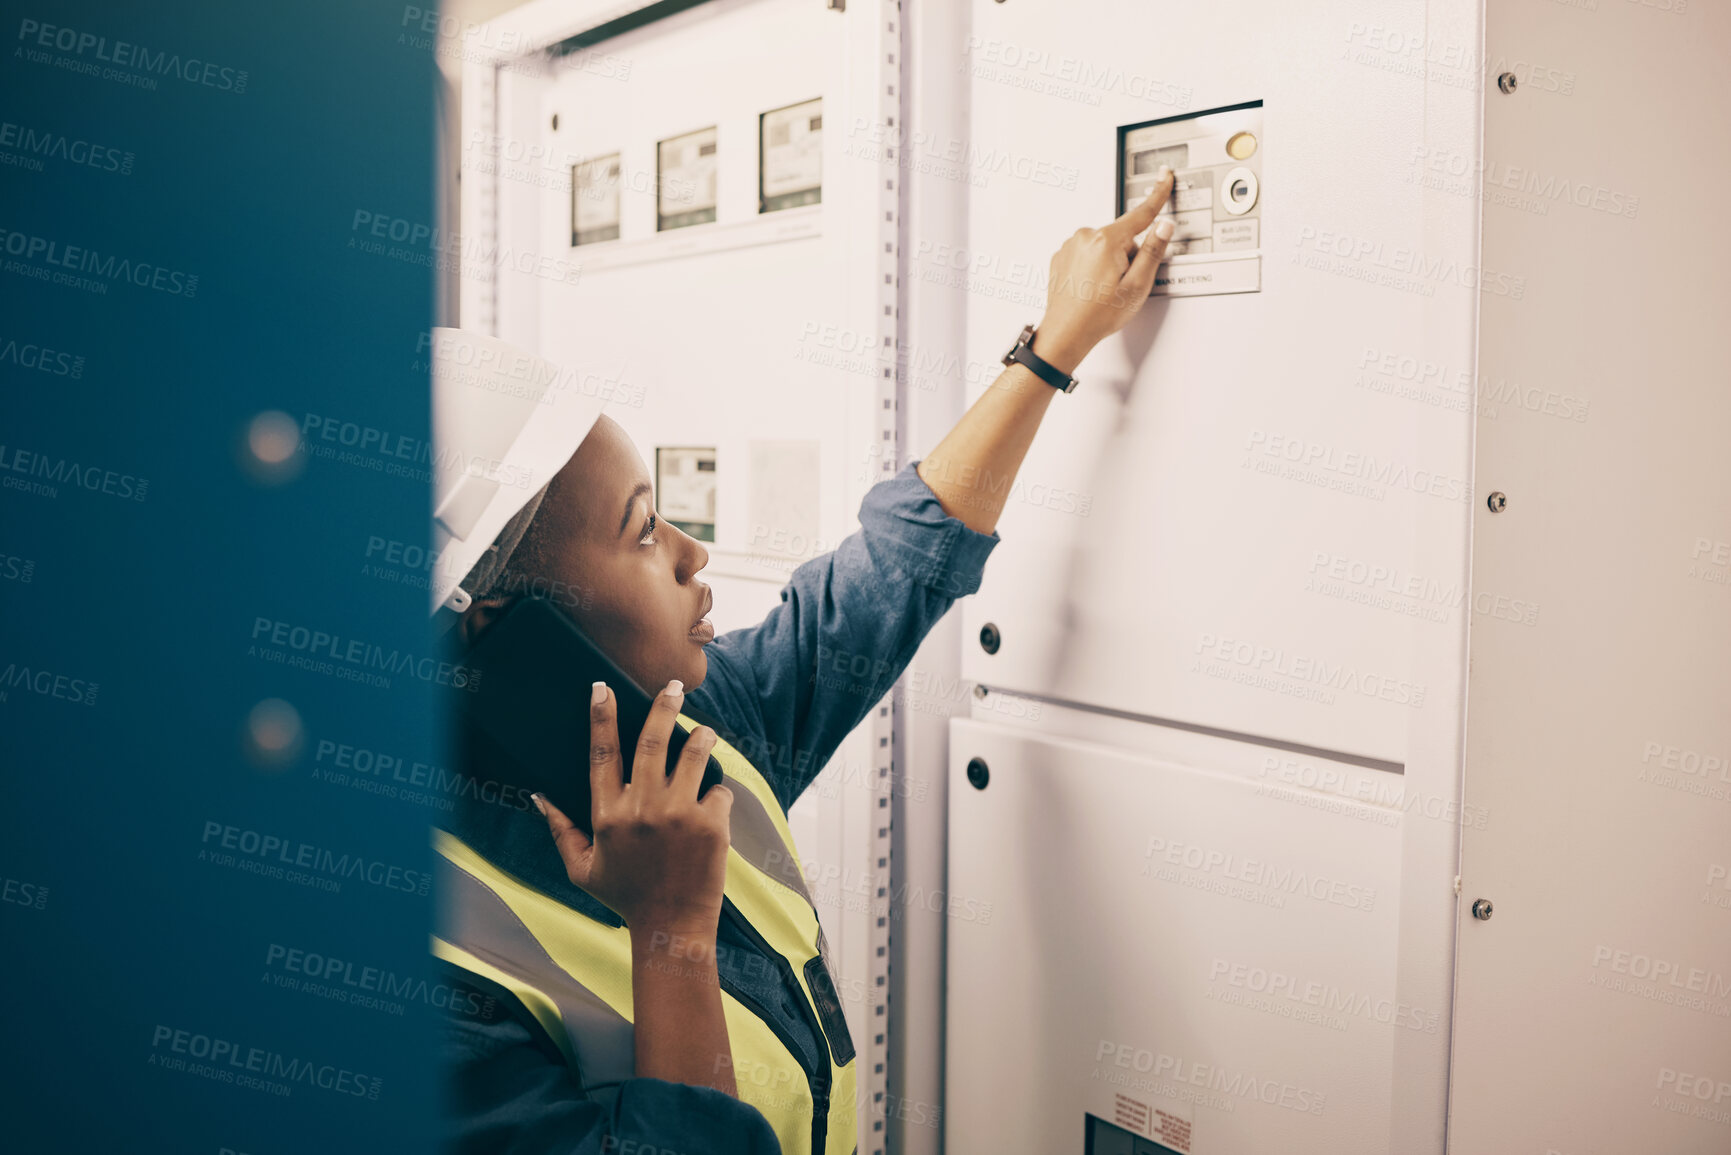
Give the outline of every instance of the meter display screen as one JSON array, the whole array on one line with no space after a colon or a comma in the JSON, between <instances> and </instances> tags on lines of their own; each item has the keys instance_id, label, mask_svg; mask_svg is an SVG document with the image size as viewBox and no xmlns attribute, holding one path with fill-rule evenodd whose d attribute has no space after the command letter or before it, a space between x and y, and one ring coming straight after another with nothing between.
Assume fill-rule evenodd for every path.
<instances>
[{"instance_id":1,"label":"meter display screen","mask_svg":"<svg viewBox=\"0 0 1731 1155\"><path fill-rule=\"evenodd\" d=\"M657 447L655 452L656 468L656 507L661 516L685 533L700 541L715 542L717 495L716 448Z\"/></svg>"},{"instance_id":2,"label":"meter display screen","mask_svg":"<svg viewBox=\"0 0 1731 1155\"><path fill-rule=\"evenodd\" d=\"M608 156L582 161L572 168L572 246L617 239L619 235L620 215L620 155L615 153Z\"/></svg>"},{"instance_id":3,"label":"meter display screen","mask_svg":"<svg viewBox=\"0 0 1731 1155\"><path fill-rule=\"evenodd\" d=\"M658 142L657 230L661 231L714 221L716 217L717 189L717 128L710 128Z\"/></svg>"},{"instance_id":4,"label":"meter display screen","mask_svg":"<svg viewBox=\"0 0 1731 1155\"><path fill-rule=\"evenodd\" d=\"M759 212L770 212L819 202L821 197L822 141L822 101L818 99L762 114L760 118L760 163Z\"/></svg>"},{"instance_id":5,"label":"meter display screen","mask_svg":"<svg viewBox=\"0 0 1731 1155\"><path fill-rule=\"evenodd\" d=\"M1182 144L1177 146L1151 148L1135 153L1133 157L1132 172L1137 176L1151 176L1157 172L1161 166L1165 165L1177 170L1188 167L1188 144Z\"/></svg>"}]
</instances>

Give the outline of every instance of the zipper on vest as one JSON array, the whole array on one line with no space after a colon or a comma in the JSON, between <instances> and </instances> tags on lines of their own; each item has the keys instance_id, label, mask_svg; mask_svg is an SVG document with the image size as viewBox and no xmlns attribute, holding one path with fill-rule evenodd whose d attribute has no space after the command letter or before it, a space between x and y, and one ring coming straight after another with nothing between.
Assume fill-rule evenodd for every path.
<instances>
[{"instance_id":1,"label":"zipper on vest","mask_svg":"<svg viewBox=\"0 0 1731 1155\"><path fill-rule=\"evenodd\" d=\"M776 1034L789 1054L806 1074L813 1104L811 1155L825 1155L831 1083L829 1054L831 1049L827 1038L786 957L772 947L725 895L722 911L767 957L776 963L784 981L797 993L796 1003L821 1048L816 1068L807 1065L797 1044L762 1006L749 996L737 990L729 989L728 993L745 1005Z\"/></svg>"}]
</instances>

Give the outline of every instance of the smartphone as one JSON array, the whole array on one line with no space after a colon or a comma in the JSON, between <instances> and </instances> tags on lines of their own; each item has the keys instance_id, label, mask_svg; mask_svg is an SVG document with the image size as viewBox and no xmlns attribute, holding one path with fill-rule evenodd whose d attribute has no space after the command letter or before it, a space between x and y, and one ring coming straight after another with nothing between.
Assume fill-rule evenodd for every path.
<instances>
[{"instance_id":1,"label":"smartphone","mask_svg":"<svg viewBox=\"0 0 1731 1155\"><path fill-rule=\"evenodd\" d=\"M601 652L564 610L545 597L520 597L469 647L463 662L479 673L477 688L453 693L464 720L506 765L500 769L521 790L542 792L583 831L591 833L590 750L590 703L594 681L605 681L615 695L618 737L626 782L630 780L636 745L654 699ZM669 740L665 772L672 775L688 734L676 723ZM711 754L700 782L699 797L722 778L721 766Z\"/></svg>"}]
</instances>

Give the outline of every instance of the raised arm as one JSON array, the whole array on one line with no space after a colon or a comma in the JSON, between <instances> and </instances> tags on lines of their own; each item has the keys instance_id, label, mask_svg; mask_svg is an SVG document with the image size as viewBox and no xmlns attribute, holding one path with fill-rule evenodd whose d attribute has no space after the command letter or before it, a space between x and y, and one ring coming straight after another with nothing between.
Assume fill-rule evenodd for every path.
<instances>
[{"instance_id":1,"label":"raised arm","mask_svg":"<svg viewBox=\"0 0 1731 1155\"><path fill-rule=\"evenodd\" d=\"M799 565L781 592L781 600L758 625L730 631L707 646L708 674L703 684L688 695L688 703L719 723L726 737L768 778L784 808L789 807L830 758L836 748L901 675L927 633L957 598L975 592L997 536L977 533L945 511L911 465L871 488L861 505L859 528L830 552Z\"/></svg>"},{"instance_id":2,"label":"raised arm","mask_svg":"<svg viewBox=\"0 0 1731 1155\"><path fill-rule=\"evenodd\" d=\"M728 738L769 778L784 807L790 807L850 731L902 674L927 633L957 598L977 591L986 558L998 541L994 526L1054 389L1018 363L1005 371L928 456L870 489L860 509L860 528L830 553L800 565L763 623L724 634L708 647L708 677L690 696L691 703L724 726ZM1125 324L1146 299L1171 230L1161 223L1140 247L1133 238L1150 227L1172 186L1168 171L1147 199L1103 229L1081 229L1053 256L1046 314L1034 341L1035 354L1070 373L1093 345Z\"/></svg>"},{"instance_id":3,"label":"raised arm","mask_svg":"<svg viewBox=\"0 0 1731 1155\"><path fill-rule=\"evenodd\" d=\"M1034 354L1069 375L1099 340L1121 329L1145 302L1174 228L1170 219L1154 222L1174 183L1171 172L1165 169L1149 196L1105 227L1078 229L1050 260L1047 307L1031 348ZM1056 390L1018 362L1007 367L917 468L945 511L979 533L992 534L1027 451ZM1134 237L1155 225L1139 247Z\"/></svg>"}]
</instances>

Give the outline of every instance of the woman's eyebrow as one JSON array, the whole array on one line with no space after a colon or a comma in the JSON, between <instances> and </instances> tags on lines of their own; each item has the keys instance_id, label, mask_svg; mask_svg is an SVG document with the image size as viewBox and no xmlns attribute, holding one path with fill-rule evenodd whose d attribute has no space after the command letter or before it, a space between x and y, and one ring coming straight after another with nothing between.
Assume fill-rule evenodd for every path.
<instances>
[{"instance_id":1,"label":"woman's eyebrow","mask_svg":"<svg viewBox=\"0 0 1731 1155\"><path fill-rule=\"evenodd\" d=\"M617 536L622 536L629 522L638 497L642 495L652 493L652 486L647 482L639 482L633 489L627 499Z\"/></svg>"}]
</instances>

